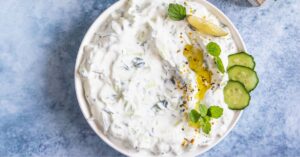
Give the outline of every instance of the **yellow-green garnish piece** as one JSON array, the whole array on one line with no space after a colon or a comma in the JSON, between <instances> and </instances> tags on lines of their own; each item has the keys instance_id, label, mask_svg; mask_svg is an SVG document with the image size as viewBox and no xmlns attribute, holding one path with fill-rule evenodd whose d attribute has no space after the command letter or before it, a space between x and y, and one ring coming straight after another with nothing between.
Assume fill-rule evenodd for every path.
<instances>
[{"instance_id":1,"label":"yellow-green garnish piece","mask_svg":"<svg viewBox=\"0 0 300 157\"><path fill-rule=\"evenodd\" d=\"M201 18L194 16L190 15L192 16L187 16L187 20L189 24L193 27L199 32L205 34L219 37L224 36L226 36L228 33L220 27L203 18Z\"/></svg>"}]
</instances>

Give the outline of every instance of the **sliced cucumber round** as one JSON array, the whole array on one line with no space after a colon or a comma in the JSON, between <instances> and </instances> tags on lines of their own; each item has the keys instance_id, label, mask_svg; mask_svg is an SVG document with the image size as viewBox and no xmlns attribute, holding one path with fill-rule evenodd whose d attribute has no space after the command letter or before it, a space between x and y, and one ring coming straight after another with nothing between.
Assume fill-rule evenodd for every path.
<instances>
[{"instance_id":1,"label":"sliced cucumber round","mask_svg":"<svg viewBox=\"0 0 300 157\"><path fill-rule=\"evenodd\" d=\"M244 85L248 92L252 91L257 85L259 81L258 77L256 73L256 72L249 68L248 67L236 65L236 66L231 67L228 71L229 79L235 81L241 82Z\"/></svg>"},{"instance_id":2,"label":"sliced cucumber round","mask_svg":"<svg viewBox=\"0 0 300 157\"><path fill-rule=\"evenodd\" d=\"M224 100L228 107L229 108L233 110L241 110L247 107L249 104L251 98L244 85L239 82L235 81L228 81L227 85L224 88Z\"/></svg>"},{"instance_id":3,"label":"sliced cucumber round","mask_svg":"<svg viewBox=\"0 0 300 157\"><path fill-rule=\"evenodd\" d=\"M254 58L250 55L244 52L240 52L235 54L229 55L228 60L228 65L227 69L228 69L236 65L239 65L251 68L252 69L254 69L255 65L255 63Z\"/></svg>"}]
</instances>

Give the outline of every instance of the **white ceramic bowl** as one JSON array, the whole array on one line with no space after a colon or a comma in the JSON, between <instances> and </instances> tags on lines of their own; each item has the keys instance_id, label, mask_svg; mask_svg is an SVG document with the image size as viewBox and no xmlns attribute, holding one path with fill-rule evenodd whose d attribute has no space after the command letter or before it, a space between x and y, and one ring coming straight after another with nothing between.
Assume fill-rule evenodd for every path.
<instances>
[{"instance_id":1,"label":"white ceramic bowl","mask_svg":"<svg viewBox=\"0 0 300 157\"><path fill-rule=\"evenodd\" d=\"M89 106L86 100L84 95L83 86L78 71L80 63L82 59L84 45L87 45L91 40L94 34L100 26L110 14L116 10L125 3L126 0L120 0L114 4L102 13L95 21L89 29L84 38L79 49L76 62L75 69L75 88L77 96L78 101L83 114L85 118L88 122L91 127L100 138L113 148L118 151L125 155L130 156L146 156L145 152L136 152L132 150L128 149L123 146L118 144L105 136L98 125L95 121L91 119L91 114ZM204 6L213 14L223 23L230 29L231 33L239 51L246 51L246 47L238 31L226 15L213 5L205 0L193 0L198 2ZM243 111L236 111L233 119L226 133L221 137L216 139L210 146L197 149L194 151L188 152L183 154L183 156L195 156L200 155L207 151L213 147L221 141L232 129L238 121Z\"/></svg>"}]
</instances>

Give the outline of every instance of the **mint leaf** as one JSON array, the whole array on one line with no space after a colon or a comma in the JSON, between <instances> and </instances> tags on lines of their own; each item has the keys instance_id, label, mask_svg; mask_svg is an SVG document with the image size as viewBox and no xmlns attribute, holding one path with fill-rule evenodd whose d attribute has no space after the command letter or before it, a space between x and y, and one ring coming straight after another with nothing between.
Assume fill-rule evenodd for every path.
<instances>
[{"instance_id":1,"label":"mint leaf","mask_svg":"<svg viewBox=\"0 0 300 157\"><path fill-rule=\"evenodd\" d=\"M211 130L211 125L209 121L208 122L207 120L202 128L203 132L207 134L209 134Z\"/></svg>"},{"instance_id":2,"label":"mint leaf","mask_svg":"<svg viewBox=\"0 0 300 157\"><path fill-rule=\"evenodd\" d=\"M219 57L215 57L215 62L219 71L222 73L226 72L225 71L222 61Z\"/></svg>"},{"instance_id":3,"label":"mint leaf","mask_svg":"<svg viewBox=\"0 0 300 157\"><path fill-rule=\"evenodd\" d=\"M207 115L208 108L205 106L207 105L201 104L199 105L199 109L198 109L201 116L204 117Z\"/></svg>"},{"instance_id":4,"label":"mint leaf","mask_svg":"<svg viewBox=\"0 0 300 157\"><path fill-rule=\"evenodd\" d=\"M206 47L207 50L209 54L211 54L213 56L218 57L219 56L221 52L221 48L220 47L217 43L213 42L211 42L207 44Z\"/></svg>"},{"instance_id":5,"label":"mint leaf","mask_svg":"<svg viewBox=\"0 0 300 157\"><path fill-rule=\"evenodd\" d=\"M205 124L205 121L203 117L200 117L198 121L198 122L202 128Z\"/></svg>"},{"instance_id":6,"label":"mint leaf","mask_svg":"<svg viewBox=\"0 0 300 157\"><path fill-rule=\"evenodd\" d=\"M207 116L208 115L210 117L214 118L218 118L222 116L223 112L223 108L222 108L218 106L210 106L208 110Z\"/></svg>"},{"instance_id":7,"label":"mint leaf","mask_svg":"<svg viewBox=\"0 0 300 157\"><path fill-rule=\"evenodd\" d=\"M197 111L193 109L194 110L191 110L190 114L189 112L189 117L190 121L194 122L195 123L199 120L200 116L200 115Z\"/></svg>"},{"instance_id":8,"label":"mint leaf","mask_svg":"<svg viewBox=\"0 0 300 157\"><path fill-rule=\"evenodd\" d=\"M183 20L186 16L186 8L183 6L179 4L171 3L169 5L168 11L168 15L171 19L176 21Z\"/></svg>"},{"instance_id":9,"label":"mint leaf","mask_svg":"<svg viewBox=\"0 0 300 157\"><path fill-rule=\"evenodd\" d=\"M208 116L206 116L203 118L205 122L208 122L212 119Z\"/></svg>"}]
</instances>

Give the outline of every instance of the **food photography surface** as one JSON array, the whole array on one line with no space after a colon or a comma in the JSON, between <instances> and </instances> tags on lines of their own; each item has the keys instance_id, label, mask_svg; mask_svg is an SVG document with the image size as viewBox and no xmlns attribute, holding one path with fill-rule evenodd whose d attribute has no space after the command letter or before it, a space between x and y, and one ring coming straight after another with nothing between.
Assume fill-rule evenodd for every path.
<instances>
[{"instance_id":1,"label":"food photography surface","mask_svg":"<svg viewBox=\"0 0 300 157\"><path fill-rule=\"evenodd\" d=\"M0 95L0 157L20 156L79 157L83 156L92 157L209 157L213 156L236 157L262 157L266 156L283 157L300 157L300 105L300 75L299 71L300 63L297 59L299 55L300 19L300 1L294 0L144 0L46 0L42 1L34 0L26 1L8 0L0 2L1 9L0 14Z\"/></svg>"}]
</instances>

